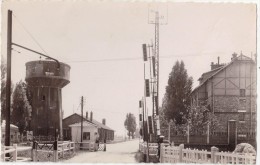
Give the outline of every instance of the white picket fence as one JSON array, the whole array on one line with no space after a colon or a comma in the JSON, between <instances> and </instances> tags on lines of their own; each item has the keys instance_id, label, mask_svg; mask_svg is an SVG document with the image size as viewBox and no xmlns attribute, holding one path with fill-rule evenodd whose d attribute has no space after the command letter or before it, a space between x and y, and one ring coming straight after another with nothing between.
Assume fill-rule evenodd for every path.
<instances>
[{"instance_id":1,"label":"white picket fence","mask_svg":"<svg viewBox=\"0 0 260 165\"><path fill-rule=\"evenodd\" d=\"M63 159L64 157L64 152L69 152L71 155L71 151L73 154L75 151L75 143L70 141L64 141L63 143L59 144L58 145L58 153L61 153L62 157Z\"/></svg>"},{"instance_id":2,"label":"white picket fence","mask_svg":"<svg viewBox=\"0 0 260 165\"><path fill-rule=\"evenodd\" d=\"M219 152L218 148L214 147L212 147L210 152L205 150L192 149L186 148L188 149L184 149L184 145L182 144L179 146L172 146L166 145L166 146L162 144L160 150L160 162L163 163L196 163L200 164L205 163L210 164L208 163L221 164L256 164L256 155L250 154L245 154L226 152Z\"/></svg>"},{"instance_id":3,"label":"white picket fence","mask_svg":"<svg viewBox=\"0 0 260 165\"><path fill-rule=\"evenodd\" d=\"M22 151L32 150L32 147L18 147L17 144L13 144L13 146L3 146L3 151L1 153L1 159L4 163L6 161L17 162L21 162L32 161L32 157L29 158L25 157L18 157L18 152L24 152ZM10 154L9 155L7 158L6 154Z\"/></svg>"}]
</instances>

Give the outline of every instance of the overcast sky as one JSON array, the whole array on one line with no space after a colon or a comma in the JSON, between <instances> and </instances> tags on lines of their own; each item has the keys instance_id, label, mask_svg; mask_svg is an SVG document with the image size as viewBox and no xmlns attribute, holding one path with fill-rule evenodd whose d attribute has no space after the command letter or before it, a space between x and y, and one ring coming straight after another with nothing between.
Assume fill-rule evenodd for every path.
<instances>
[{"instance_id":1,"label":"overcast sky","mask_svg":"<svg viewBox=\"0 0 260 165\"><path fill-rule=\"evenodd\" d=\"M84 96L87 100L83 111L93 111L94 118L101 122L101 118L106 118L107 125L115 130L117 134L124 134L124 124L126 113L132 112L138 118L138 101L143 97L143 71L142 48L143 43L149 44L154 38L154 25L148 24L148 12L149 4L142 2L129 3L95 2L70 1L60 2L49 1L41 2L8 0L2 3L2 55L6 58L6 18L8 8L13 11L13 42L20 44L43 53L47 52L47 54L71 66L70 83L62 89L64 117L70 115L74 112L80 113L80 97ZM211 62L216 62L219 55L221 63L229 63L233 52L242 53L249 57L256 52L256 4L214 3L170 3L159 4L159 9L167 18L167 25L160 25L160 106L171 69L177 60L183 60L188 73L194 80L193 88L199 85L197 81L203 72L209 71ZM32 60L38 60L39 56L15 47L12 53L12 79L13 83L25 78L25 63ZM44 48L44 52L38 45Z\"/></svg>"}]
</instances>

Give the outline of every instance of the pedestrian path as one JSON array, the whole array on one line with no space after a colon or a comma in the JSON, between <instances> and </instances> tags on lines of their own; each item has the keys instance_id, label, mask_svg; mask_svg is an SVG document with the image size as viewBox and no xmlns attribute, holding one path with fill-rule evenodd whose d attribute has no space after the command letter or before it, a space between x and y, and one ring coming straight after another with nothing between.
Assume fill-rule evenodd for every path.
<instances>
[{"instance_id":1,"label":"pedestrian path","mask_svg":"<svg viewBox=\"0 0 260 165\"><path fill-rule=\"evenodd\" d=\"M134 156L138 149L139 145L139 140L137 139L135 140L133 140L119 143L111 144L107 144L106 147L106 151L90 152L82 152L70 159L63 162L68 163L137 163L135 160Z\"/></svg>"}]
</instances>

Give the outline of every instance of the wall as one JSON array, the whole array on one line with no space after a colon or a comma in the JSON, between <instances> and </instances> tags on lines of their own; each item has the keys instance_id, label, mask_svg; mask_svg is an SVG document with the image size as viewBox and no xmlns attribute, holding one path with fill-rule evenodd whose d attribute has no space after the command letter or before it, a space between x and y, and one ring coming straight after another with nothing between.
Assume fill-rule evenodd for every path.
<instances>
[{"instance_id":1,"label":"wall","mask_svg":"<svg viewBox=\"0 0 260 165\"><path fill-rule=\"evenodd\" d=\"M80 142L81 140L81 127L79 126L74 126L72 127L71 128L71 133L72 141L76 142ZM94 142L95 140L94 133L97 132L98 132L98 131L97 127L91 126L84 126L83 128L83 132L90 132L90 140L85 140L82 142L86 142L90 141Z\"/></svg>"}]
</instances>

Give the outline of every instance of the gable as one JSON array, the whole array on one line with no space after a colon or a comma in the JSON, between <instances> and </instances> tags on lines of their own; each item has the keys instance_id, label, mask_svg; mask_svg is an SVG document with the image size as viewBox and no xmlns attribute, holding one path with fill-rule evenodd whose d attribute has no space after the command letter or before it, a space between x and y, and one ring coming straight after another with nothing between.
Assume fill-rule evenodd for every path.
<instances>
[{"instance_id":1,"label":"gable","mask_svg":"<svg viewBox=\"0 0 260 165\"><path fill-rule=\"evenodd\" d=\"M75 113L74 114L64 119L63 120L62 122L63 128L68 128L69 126L69 125L77 123L81 121L81 116ZM83 120L83 121L87 121L84 117Z\"/></svg>"}]
</instances>

